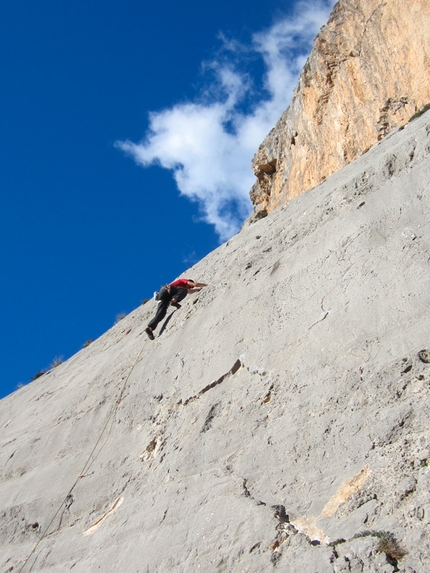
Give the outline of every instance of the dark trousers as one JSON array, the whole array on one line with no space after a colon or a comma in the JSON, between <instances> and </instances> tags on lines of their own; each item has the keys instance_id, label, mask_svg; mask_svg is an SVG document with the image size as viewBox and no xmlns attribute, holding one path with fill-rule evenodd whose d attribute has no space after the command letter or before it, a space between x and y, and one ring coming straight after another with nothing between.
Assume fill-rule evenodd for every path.
<instances>
[{"instance_id":1,"label":"dark trousers","mask_svg":"<svg viewBox=\"0 0 430 573\"><path fill-rule=\"evenodd\" d=\"M161 289L158 294L159 298L158 306L156 314L153 319L149 322L148 326L153 330L155 330L160 321L165 317L170 302L174 297L177 302L182 300L186 297L188 293L187 289L173 286L168 290L164 288Z\"/></svg>"}]
</instances>

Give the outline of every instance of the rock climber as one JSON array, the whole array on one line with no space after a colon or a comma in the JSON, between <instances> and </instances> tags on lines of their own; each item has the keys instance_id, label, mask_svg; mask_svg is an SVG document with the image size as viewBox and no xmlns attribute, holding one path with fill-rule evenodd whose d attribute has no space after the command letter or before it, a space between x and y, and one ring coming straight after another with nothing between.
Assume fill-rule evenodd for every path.
<instances>
[{"instance_id":1,"label":"rock climber","mask_svg":"<svg viewBox=\"0 0 430 573\"><path fill-rule=\"evenodd\" d=\"M191 279L179 279L161 288L157 294L158 306L155 317L149 323L145 331L150 339L154 341L154 335L153 333L160 321L165 317L169 304L178 309L182 307L178 302L182 300L189 294L199 292L203 287L207 286L207 284L196 282Z\"/></svg>"}]
</instances>

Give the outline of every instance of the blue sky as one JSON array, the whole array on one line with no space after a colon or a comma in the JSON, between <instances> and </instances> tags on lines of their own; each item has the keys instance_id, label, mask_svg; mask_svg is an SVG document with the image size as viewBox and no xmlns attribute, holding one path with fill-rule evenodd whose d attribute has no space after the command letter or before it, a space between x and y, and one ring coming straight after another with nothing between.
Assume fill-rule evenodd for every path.
<instances>
[{"instance_id":1,"label":"blue sky","mask_svg":"<svg viewBox=\"0 0 430 573\"><path fill-rule=\"evenodd\" d=\"M237 231L251 209L248 194L254 179L250 165L253 153L289 103L299 73L318 30L327 20L333 0L301 2L268 0L263 4L254 0L229 2L113 0L15 0L0 7L1 91L0 248L2 312L0 398L29 382L38 371L48 368L57 357L67 359L114 324L117 314L130 312L163 283L171 281Z\"/></svg>"}]
</instances>

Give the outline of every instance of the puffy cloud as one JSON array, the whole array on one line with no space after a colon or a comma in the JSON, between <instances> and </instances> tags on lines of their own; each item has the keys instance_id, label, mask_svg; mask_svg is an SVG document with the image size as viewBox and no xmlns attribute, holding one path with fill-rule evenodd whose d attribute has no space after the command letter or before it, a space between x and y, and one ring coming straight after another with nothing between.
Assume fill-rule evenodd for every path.
<instances>
[{"instance_id":1,"label":"puffy cloud","mask_svg":"<svg viewBox=\"0 0 430 573\"><path fill-rule=\"evenodd\" d=\"M211 79L198 100L193 102L179 103L168 109L150 113L148 131L141 142L121 141L115 145L132 156L138 164L145 167L155 164L172 171L177 186L181 194L198 203L204 220L213 225L221 240L226 240L234 234L251 210L249 191L254 181L250 160L261 142L288 106L300 71L310 50L314 37L327 19L334 0L312 0L297 3L294 14L279 21L269 29L254 34L248 46L221 36L222 48L214 61L204 63L204 68ZM253 69L252 59L259 57L264 67L264 76L251 78L248 71Z\"/></svg>"}]
</instances>

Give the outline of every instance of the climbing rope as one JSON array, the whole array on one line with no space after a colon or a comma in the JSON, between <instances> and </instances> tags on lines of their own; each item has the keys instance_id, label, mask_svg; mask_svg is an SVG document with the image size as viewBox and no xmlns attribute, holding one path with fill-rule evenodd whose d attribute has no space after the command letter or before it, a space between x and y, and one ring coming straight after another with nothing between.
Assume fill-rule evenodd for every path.
<instances>
[{"instance_id":1,"label":"climbing rope","mask_svg":"<svg viewBox=\"0 0 430 573\"><path fill-rule=\"evenodd\" d=\"M110 422L112 421L120 403L129 379L142 353L144 347L142 346L122 386L118 397L113 404L99 435L81 471L78 475L74 482L47 526L42 533L29 555L25 560L18 572L21 573L26 565L34 554L40 544L47 535L49 530L60 512L63 506L67 506L73 491L80 480L90 468L96 459L103 446L99 450L95 456L95 453ZM31 570L35 562L35 560L30 569Z\"/></svg>"}]
</instances>

